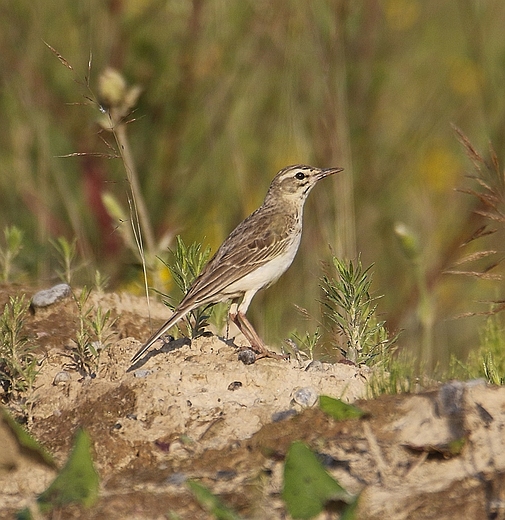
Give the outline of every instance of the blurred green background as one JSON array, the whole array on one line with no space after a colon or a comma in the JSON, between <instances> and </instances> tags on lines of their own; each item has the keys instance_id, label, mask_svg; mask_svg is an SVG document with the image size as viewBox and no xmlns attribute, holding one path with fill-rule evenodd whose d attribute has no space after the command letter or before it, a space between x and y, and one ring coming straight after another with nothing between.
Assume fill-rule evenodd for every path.
<instances>
[{"instance_id":1,"label":"blurred green background","mask_svg":"<svg viewBox=\"0 0 505 520\"><path fill-rule=\"evenodd\" d=\"M474 212L479 200L455 190L470 185L473 168L451 124L457 125L486 156L491 141L501 162L504 142L505 5L502 0L473 1L403 0L366 1L240 0L83 0L4 0L0 5L0 227L14 224L24 231L24 248L17 262L17 279L45 286L55 281L55 258L49 240L61 236L76 238L83 267L75 279L88 284L96 267L112 278L111 288L142 292L142 277L136 257L122 239L121 226L130 226L108 215L101 198L108 191L127 209L129 188L122 160L106 158L115 139L97 124L102 115L94 100L100 74L109 66L121 72L129 86L138 85L143 89L126 131L161 257L178 233L187 244L197 240L216 249L235 225L261 203L272 176L285 165L301 162L321 167L342 166L346 173L322 182L308 199L302 245L293 266L273 288L257 295L248 314L268 342L277 345L294 330L314 330L321 317L319 280L322 274L321 261L329 262L332 253L352 259L360 252L364 266L375 263L374 291L384 295L378 309L392 331L404 330L399 345L417 353L423 324L432 339L434 360L445 364L451 352L463 354L476 346L482 317L453 320L460 313L488 310L487 300L500 297L501 281L443 274L469 250L459 247L483 222ZM400 221L417 237L419 249L414 261L406 255L394 230ZM478 246L500 250L503 234L497 233ZM314 319L305 321L293 304L306 308ZM61 54L73 70L65 66L44 42ZM419 287L427 290L420 303Z\"/></svg>"}]
</instances>

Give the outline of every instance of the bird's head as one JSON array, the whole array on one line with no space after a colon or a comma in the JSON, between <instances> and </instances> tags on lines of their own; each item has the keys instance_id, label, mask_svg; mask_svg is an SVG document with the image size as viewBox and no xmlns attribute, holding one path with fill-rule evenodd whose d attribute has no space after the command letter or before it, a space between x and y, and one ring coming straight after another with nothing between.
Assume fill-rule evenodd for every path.
<instances>
[{"instance_id":1,"label":"bird's head","mask_svg":"<svg viewBox=\"0 0 505 520\"><path fill-rule=\"evenodd\" d=\"M267 200L271 198L281 198L287 200L299 201L303 204L308 194L318 181L328 176L342 171L344 168L334 168L322 169L299 164L286 167L279 171L272 181L267 194Z\"/></svg>"}]
</instances>

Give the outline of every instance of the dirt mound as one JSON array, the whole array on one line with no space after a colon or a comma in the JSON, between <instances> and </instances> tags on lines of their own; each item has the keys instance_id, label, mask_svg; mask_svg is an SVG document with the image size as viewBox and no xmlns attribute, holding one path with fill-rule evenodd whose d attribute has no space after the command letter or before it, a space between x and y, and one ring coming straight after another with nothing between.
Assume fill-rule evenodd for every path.
<instances>
[{"instance_id":1,"label":"dirt mound","mask_svg":"<svg viewBox=\"0 0 505 520\"><path fill-rule=\"evenodd\" d=\"M318 395L325 394L351 402L365 396L369 369L344 364L304 363L263 359L247 367L237 360L237 349L230 342L215 336L171 343L168 351L154 351L128 372L129 360L141 344L130 336L146 338L149 328L144 300L125 295L104 295L99 303L117 316L117 340L103 353L100 371L95 379L85 378L68 368L70 340L75 336L76 313L73 302L67 300L27 318L27 325L47 354L37 381L36 400L29 429L63 464L67 457L77 428L84 427L92 438L95 464L101 478L100 500L90 511L68 506L62 518L164 518L172 512L185 519L208 518L187 489L186 478L197 478L245 518L286 518L285 507L281 499L283 462L288 447L295 439L303 440L319 454L329 472L351 493L361 493L357 517L370 519L505 518L505 441L502 434L505 423L505 388L489 388L481 382L463 383L455 382L423 394L389 397L357 403L367 413L365 418L336 422L314 406ZM16 443L6 426L0 424L0 495L0 518L9 518L48 486L57 473L29 457ZM168 315L165 306L153 305L150 313L159 321Z\"/></svg>"}]
</instances>

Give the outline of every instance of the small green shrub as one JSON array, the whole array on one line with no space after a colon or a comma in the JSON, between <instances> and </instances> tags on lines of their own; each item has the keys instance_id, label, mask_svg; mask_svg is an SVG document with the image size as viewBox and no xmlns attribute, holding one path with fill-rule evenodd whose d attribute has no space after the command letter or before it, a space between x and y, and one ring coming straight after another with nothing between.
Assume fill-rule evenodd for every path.
<instances>
[{"instance_id":1,"label":"small green shrub","mask_svg":"<svg viewBox=\"0 0 505 520\"><path fill-rule=\"evenodd\" d=\"M4 230L5 246L0 248L0 266L1 280L6 283L12 282L11 278L14 267L14 260L18 255L22 248L23 237L24 233L14 225L5 227Z\"/></svg>"},{"instance_id":2,"label":"small green shrub","mask_svg":"<svg viewBox=\"0 0 505 520\"><path fill-rule=\"evenodd\" d=\"M180 236L176 236L176 250L169 250L173 257L173 263L163 262L169 270L180 294L185 295L193 282L203 269L210 257L210 247L203 249L201 244L195 242L189 246L186 245ZM195 338L202 335L210 317L210 312L214 304L210 304L191 311L184 320L188 328L191 338ZM173 310L177 307L178 301L174 299L169 299L167 296L163 301L169 308Z\"/></svg>"},{"instance_id":3,"label":"small green shrub","mask_svg":"<svg viewBox=\"0 0 505 520\"><path fill-rule=\"evenodd\" d=\"M0 318L0 383L3 387L9 399L18 400L23 399L26 405L30 404L36 378L39 372L38 361L33 352L34 346L23 332L24 322L29 305L24 295L10 297Z\"/></svg>"},{"instance_id":4,"label":"small green shrub","mask_svg":"<svg viewBox=\"0 0 505 520\"><path fill-rule=\"evenodd\" d=\"M504 319L501 314L496 314L492 313L487 319L480 333L480 346L474 350L470 352L465 362L458 359L454 356L452 356L449 369L448 378L473 379L484 378L489 384L501 385L505 385L505 326Z\"/></svg>"},{"instance_id":5,"label":"small green shrub","mask_svg":"<svg viewBox=\"0 0 505 520\"><path fill-rule=\"evenodd\" d=\"M369 365L378 363L391 348L397 338L390 338L384 321L378 321L376 314L377 306L374 302L381 297L371 297L370 290L372 279L371 269L373 264L364 270L359 257L355 263L351 260L347 263L333 256L332 264L334 272L323 276L321 286L325 297L322 302L326 309L325 315L335 324L337 334L343 337L345 344L340 349L345 358L355 363Z\"/></svg>"},{"instance_id":6,"label":"small green shrub","mask_svg":"<svg viewBox=\"0 0 505 520\"><path fill-rule=\"evenodd\" d=\"M55 240L50 240L50 242L54 248L57 256L58 263L60 264L60 268L56 272L61 281L71 286L72 277L75 269L74 264L77 250L76 248L77 240L75 239L70 243L65 237L59 237Z\"/></svg>"},{"instance_id":7,"label":"small green shrub","mask_svg":"<svg viewBox=\"0 0 505 520\"><path fill-rule=\"evenodd\" d=\"M73 367L84 375L94 376L99 370L101 353L110 346L110 340L113 333L112 328L116 320L111 318L111 310L104 312L103 308L99 305L95 307L88 302L91 293L90 289L84 286L79 295L73 293L73 297L78 310L78 325L76 333L76 345L72 352Z\"/></svg>"},{"instance_id":8,"label":"small green shrub","mask_svg":"<svg viewBox=\"0 0 505 520\"><path fill-rule=\"evenodd\" d=\"M316 347L318 347L321 339L321 332L318 326L313 334L306 331L304 335L302 335L296 331L291 334L292 339L286 341L293 351L296 357L301 359L301 355L312 361L314 359Z\"/></svg>"}]
</instances>

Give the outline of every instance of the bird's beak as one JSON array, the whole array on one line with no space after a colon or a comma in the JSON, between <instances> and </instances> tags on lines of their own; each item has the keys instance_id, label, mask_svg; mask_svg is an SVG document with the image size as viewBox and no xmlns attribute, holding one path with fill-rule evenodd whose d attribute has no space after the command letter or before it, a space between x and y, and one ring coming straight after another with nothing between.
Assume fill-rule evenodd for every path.
<instances>
[{"instance_id":1,"label":"bird's beak","mask_svg":"<svg viewBox=\"0 0 505 520\"><path fill-rule=\"evenodd\" d=\"M326 168L328 169L323 169L319 171L318 178L321 179L327 177L327 176L335 174L340 172L343 171L343 168Z\"/></svg>"}]
</instances>

